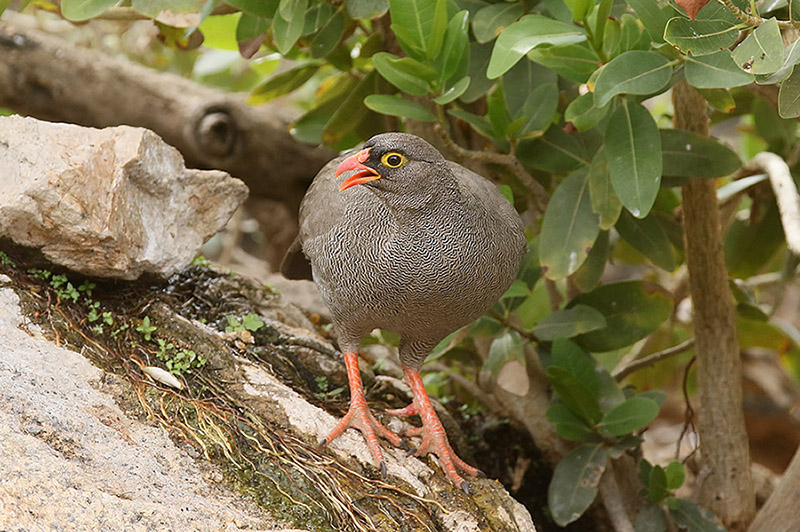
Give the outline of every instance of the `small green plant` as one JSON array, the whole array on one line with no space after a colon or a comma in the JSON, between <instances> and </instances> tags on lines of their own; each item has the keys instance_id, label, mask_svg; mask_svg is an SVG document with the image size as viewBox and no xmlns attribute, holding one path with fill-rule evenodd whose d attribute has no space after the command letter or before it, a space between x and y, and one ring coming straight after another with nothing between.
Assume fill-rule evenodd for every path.
<instances>
[{"instance_id":1,"label":"small green plant","mask_svg":"<svg viewBox=\"0 0 800 532\"><path fill-rule=\"evenodd\" d=\"M111 332L111 335L112 339L116 340L118 335L120 334L129 328L129 324L126 323Z\"/></svg>"},{"instance_id":2,"label":"small green plant","mask_svg":"<svg viewBox=\"0 0 800 532\"><path fill-rule=\"evenodd\" d=\"M77 288L79 292L85 292L86 296L91 297L93 289L96 288L96 284L92 282L87 280L80 284Z\"/></svg>"},{"instance_id":3,"label":"small green plant","mask_svg":"<svg viewBox=\"0 0 800 532\"><path fill-rule=\"evenodd\" d=\"M323 392L327 392L329 388L329 384L326 376L322 375L324 376L319 376L315 377L315 382L318 388Z\"/></svg>"},{"instance_id":4,"label":"small green plant","mask_svg":"<svg viewBox=\"0 0 800 532\"><path fill-rule=\"evenodd\" d=\"M66 275L62 274L52 275L49 283L54 289L58 297L62 300L70 299L74 302L78 301L80 297L80 293L69 280Z\"/></svg>"},{"instance_id":5,"label":"small green plant","mask_svg":"<svg viewBox=\"0 0 800 532\"><path fill-rule=\"evenodd\" d=\"M152 333L157 330L157 326L151 325L149 316L145 316L142 321L142 324L136 327L136 331L142 334L146 341L151 341L152 337Z\"/></svg>"},{"instance_id":6,"label":"small green plant","mask_svg":"<svg viewBox=\"0 0 800 532\"><path fill-rule=\"evenodd\" d=\"M227 316L228 325L226 327L226 332L242 332L246 330L251 332L255 332L265 325L261 320L257 314L249 314L242 317L232 316Z\"/></svg>"},{"instance_id":7,"label":"small green plant","mask_svg":"<svg viewBox=\"0 0 800 532\"><path fill-rule=\"evenodd\" d=\"M185 373L191 373L193 369L199 368L205 365L207 361L204 357L197 355L195 351L189 349L181 348L176 350L176 346L171 342L161 339L155 339L159 347L155 357L164 362L168 371L176 376L180 376Z\"/></svg>"},{"instance_id":8,"label":"small green plant","mask_svg":"<svg viewBox=\"0 0 800 532\"><path fill-rule=\"evenodd\" d=\"M191 266L196 266L200 267L207 268L211 266L211 262L206 258L202 255L198 255L190 262Z\"/></svg>"},{"instance_id":9,"label":"small green plant","mask_svg":"<svg viewBox=\"0 0 800 532\"><path fill-rule=\"evenodd\" d=\"M0 264L5 265L11 266L12 267L16 267L16 264L9 258L7 254L1 251L0 252Z\"/></svg>"}]
</instances>

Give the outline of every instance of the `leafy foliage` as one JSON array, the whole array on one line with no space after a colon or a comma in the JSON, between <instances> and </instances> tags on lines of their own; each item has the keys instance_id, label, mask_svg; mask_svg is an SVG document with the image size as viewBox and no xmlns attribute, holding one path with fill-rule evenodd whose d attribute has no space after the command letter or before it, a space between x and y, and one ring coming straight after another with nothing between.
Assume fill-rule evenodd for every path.
<instances>
[{"instance_id":1,"label":"leafy foliage","mask_svg":"<svg viewBox=\"0 0 800 532\"><path fill-rule=\"evenodd\" d=\"M769 3L642 0L499 1L495 0L228 0L224 15L215 11L220 2L134 0L129 4L139 15L155 19L164 40L179 48L190 46L192 35L204 34L206 46L236 50L248 58L250 103L259 104L287 96L300 103L304 113L293 123L292 134L300 141L348 149L376 132L392 129L442 131L445 138L476 150L472 162L486 163L485 150L498 155L485 170L506 184L504 193L531 221L530 248L517 280L488 315L443 340L430 357L457 356L487 336L480 371L514 393L524 395L529 343L535 345L555 394L547 416L560 436L578 444L556 469L550 488L550 511L559 525L575 521L594 499L604 470L614 458L639 447L639 433L657 416L659 404L651 395L623 390L608 370L637 346L647 353L668 347L691 333L675 316L676 300L663 286L673 286L684 259L678 187L694 179L719 179L719 198L739 214L725 221L725 256L737 302L741 346L768 348L785 354L796 375L800 372L799 331L782 320L775 320L758 287L748 287L749 278L762 273L780 274L782 284L790 283L783 232L775 198L763 176L731 180L757 151L769 150L789 160L796 171L797 127L794 119L800 115L800 41L784 43L783 28L798 23L796 2ZM636 531L665 531L669 518L690 531L720 530L714 517L693 503L673 496L685 477L681 464L655 465L639 461L645 504L635 522ZM741 129L724 141L670 128L669 90L684 79L708 102L712 125L736 122ZM62 16L75 21L94 18L117 4L106 0L62 0ZM609 265L634 271L629 280L608 281L603 275ZM164 22L165 11L197 15L192 25ZM229 317L229 328L255 331L259 325L248 318ZM63 281L58 297L79 297L79 289ZM148 339L155 329L146 316L137 329ZM751 90L755 85L774 86L776 100L765 98L766 90ZM506 387L509 368L513 368L516 385ZM745 7L772 10L764 13L746 12ZM194 65L209 67L203 54Z\"/></svg>"}]
</instances>

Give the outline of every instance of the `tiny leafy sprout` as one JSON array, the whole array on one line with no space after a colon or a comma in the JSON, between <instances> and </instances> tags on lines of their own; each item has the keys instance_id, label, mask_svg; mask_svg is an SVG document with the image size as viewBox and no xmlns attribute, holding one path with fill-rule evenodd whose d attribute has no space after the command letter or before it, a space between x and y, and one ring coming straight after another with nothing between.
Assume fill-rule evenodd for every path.
<instances>
[{"instance_id":1,"label":"tiny leafy sprout","mask_svg":"<svg viewBox=\"0 0 800 532\"><path fill-rule=\"evenodd\" d=\"M242 332L246 330L248 331L255 332L259 329L264 326L264 322L260 320L259 316L256 314L249 314L242 317L232 316L228 316L226 317L228 324L226 327L226 332Z\"/></svg>"},{"instance_id":2,"label":"tiny leafy sprout","mask_svg":"<svg viewBox=\"0 0 800 532\"><path fill-rule=\"evenodd\" d=\"M191 262L191 266L196 266L200 267L207 268L211 266L211 262L206 258L202 255L198 255L198 256L194 258Z\"/></svg>"},{"instance_id":3,"label":"tiny leafy sprout","mask_svg":"<svg viewBox=\"0 0 800 532\"><path fill-rule=\"evenodd\" d=\"M136 327L136 331L142 334L146 341L151 341L152 337L152 333L158 328L155 326L150 324L150 320L149 316L145 316L142 321L141 325Z\"/></svg>"},{"instance_id":4,"label":"tiny leafy sprout","mask_svg":"<svg viewBox=\"0 0 800 532\"><path fill-rule=\"evenodd\" d=\"M165 364L170 373L180 376L184 373L190 373L194 369L202 367L206 363L206 359L196 354L193 350L185 349L179 349L174 355L174 356L167 360Z\"/></svg>"},{"instance_id":5,"label":"tiny leafy sprout","mask_svg":"<svg viewBox=\"0 0 800 532\"><path fill-rule=\"evenodd\" d=\"M103 321L106 325L113 326L114 322L114 320L111 312L107 311L102 313Z\"/></svg>"},{"instance_id":6,"label":"tiny leafy sprout","mask_svg":"<svg viewBox=\"0 0 800 532\"><path fill-rule=\"evenodd\" d=\"M159 350L156 355L160 360L166 360L171 357L166 353L174 348L174 344L170 342L171 343L167 343L164 339L155 339L159 346Z\"/></svg>"},{"instance_id":7,"label":"tiny leafy sprout","mask_svg":"<svg viewBox=\"0 0 800 532\"><path fill-rule=\"evenodd\" d=\"M90 301L86 302L89 310L87 317L88 321L92 323L100 319L100 314L98 311L100 304L98 301Z\"/></svg>"},{"instance_id":8,"label":"tiny leafy sprout","mask_svg":"<svg viewBox=\"0 0 800 532\"><path fill-rule=\"evenodd\" d=\"M129 324L126 323L111 332L112 339L116 340L117 336L129 328Z\"/></svg>"},{"instance_id":9,"label":"tiny leafy sprout","mask_svg":"<svg viewBox=\"0 0 800 532\"><path fill-rule=\"evenodd\" d=\"M318 376L316 377L315 378L315 382L318 388L323 392L327 392L329 388L329 384L326 376Z\"/></svg>"},{"instance_id":10,"label":"tiny leafy sprout","mask_svg":"<svg viewBox=\"0 0 800 532\"><path fill-rule=\"evenodd\" d=\"M48 270L43 270L33 268L35 269L28 269L28 273L32 274L36 278L42 280L48 280L52 276L52 272Z\"/></svg>"},{"instance_id":11,"label":"tiny leafy sprout","mask_svg":"<svg viewBox=\"0 0 800 532\"><path fill-rule=\"evenodd\" d=\"M98 335L102 335L104 331L104 328L102 324L97 324L92 327L93 332Z\"/></svg>"},{"instance_id":12,"label":"tiny leafy sprout","mask_svg":"<svg viewBox=\"0 0 800 532\"><path fill-rule=\"evenodd\" d=\"M80 284L77 288L79 292L84 292L87 296L91 297L93 289L96 288L96 284L92 282L87 280Z\"/></svg>"},{"instance_id":13,"label":"tiny leafy sprout","mask_svg":"<svg viewBox=\"0 0 800 532\"><path fill-rule=\"evenodd\" d=\"M12 267L16 267L16 264L9 258L7 254L1 251L0 252L0 264L5 265L11 266Z\"/></svg>"}]
</instances>

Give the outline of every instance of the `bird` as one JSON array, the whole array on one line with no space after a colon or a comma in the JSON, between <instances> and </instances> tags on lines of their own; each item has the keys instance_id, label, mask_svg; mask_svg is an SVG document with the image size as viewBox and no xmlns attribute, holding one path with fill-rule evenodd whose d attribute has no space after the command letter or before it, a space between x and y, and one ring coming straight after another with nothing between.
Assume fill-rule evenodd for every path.
<instances>
[{"instance_id":1,"label":"bird","mask_svg":"<svg viewBox=\"0 0 800 532\"><path fill-rule=\"evenodd\" d=\"M421 437L421 444L411 452L418 456L433 453L449 481L469 494L469 485L459 473L472 477L485 475L456 455L427 393L420 372L428 353L450 333L474 321L489 309L514 281L527 248L523 222L513 206L492 182L456 163L447 160L435 147L416 135L391 131L371 137L360 150L348 152L330 161L315 177L300 204L299 233L285 255L280 271L289 279L313 279L326 303L346 366L351 396L348 412L319 444L325 446L351 427L362 432L381 475L386 477L386 466L378 436L401 448L406 442L375 419L366 402L357 359L362 337L377 328L393 331L401 335L398 350L405 381L414 396L408 407L386 411L392 416L421 416L422 426L407 430L403 436Z\"/></svg>"}]
</instances>

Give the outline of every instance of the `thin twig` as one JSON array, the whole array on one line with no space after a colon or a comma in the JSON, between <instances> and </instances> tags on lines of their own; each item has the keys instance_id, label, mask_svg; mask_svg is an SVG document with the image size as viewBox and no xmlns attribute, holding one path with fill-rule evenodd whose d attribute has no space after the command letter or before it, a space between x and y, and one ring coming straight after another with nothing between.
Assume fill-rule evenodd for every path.
<instances>
[{"instance_id":1,"label":"thin twig","mask_svg":"<svg viewBox=\"0 0 800 532\"><path fill-rule=\"evenodd\" d=\"M776 198L788 247L796 255L800 255L800 196L791 174L789 166L780 156L769 152L761 152L754 157L747 166L749 169L757 168L767 173L771 185Z\"/></svg>"},{"instance_id":2,"label":"thin twig","mask_svg":"<svg viewBox=\"0 0 800 532\"><path fill-rule=\"evenodd\" d=\"M620 381L630 374L640 369L651 366L661 361L686 351L693 347L695 342L693 337L677 345L661 351L652 354L640 359L635 360L624 366L616 369L612 373L613 377L618 381Z\"/></svg>"},{"instance_id":3,"label":"thin twig","mask_svg":"<svg viewBox=\"0 0 800 532\"><path fill-rule=\"evenodd\" d=\"M533 200L538 211L544 213L549 199L549 195L541 183L534 179L517 158L511 154L504 154L495 152L470 150L463 147L455 143L447 133L442 125L438 123L434 125L434 129L448 148L461 157L474 160L479 162L497 164L505 166L510 169L526 188Z\"/></svg>"},{"instance_id":4,"label":"thin twig","mask_svg":"<svg viewBox=\"0 0 800 532\"><path fill-rule=\"evenodd\" d=\"M744 11L735 5L732 0L718 0L718 2L725 6L737 19L751 27L757 27L766 22L766 19L756 15L752 15ZM783 29L796 28L800 28L800 23L796 22L782 20L778 20L778 26Z\"/></svg>"}]
</instances>

